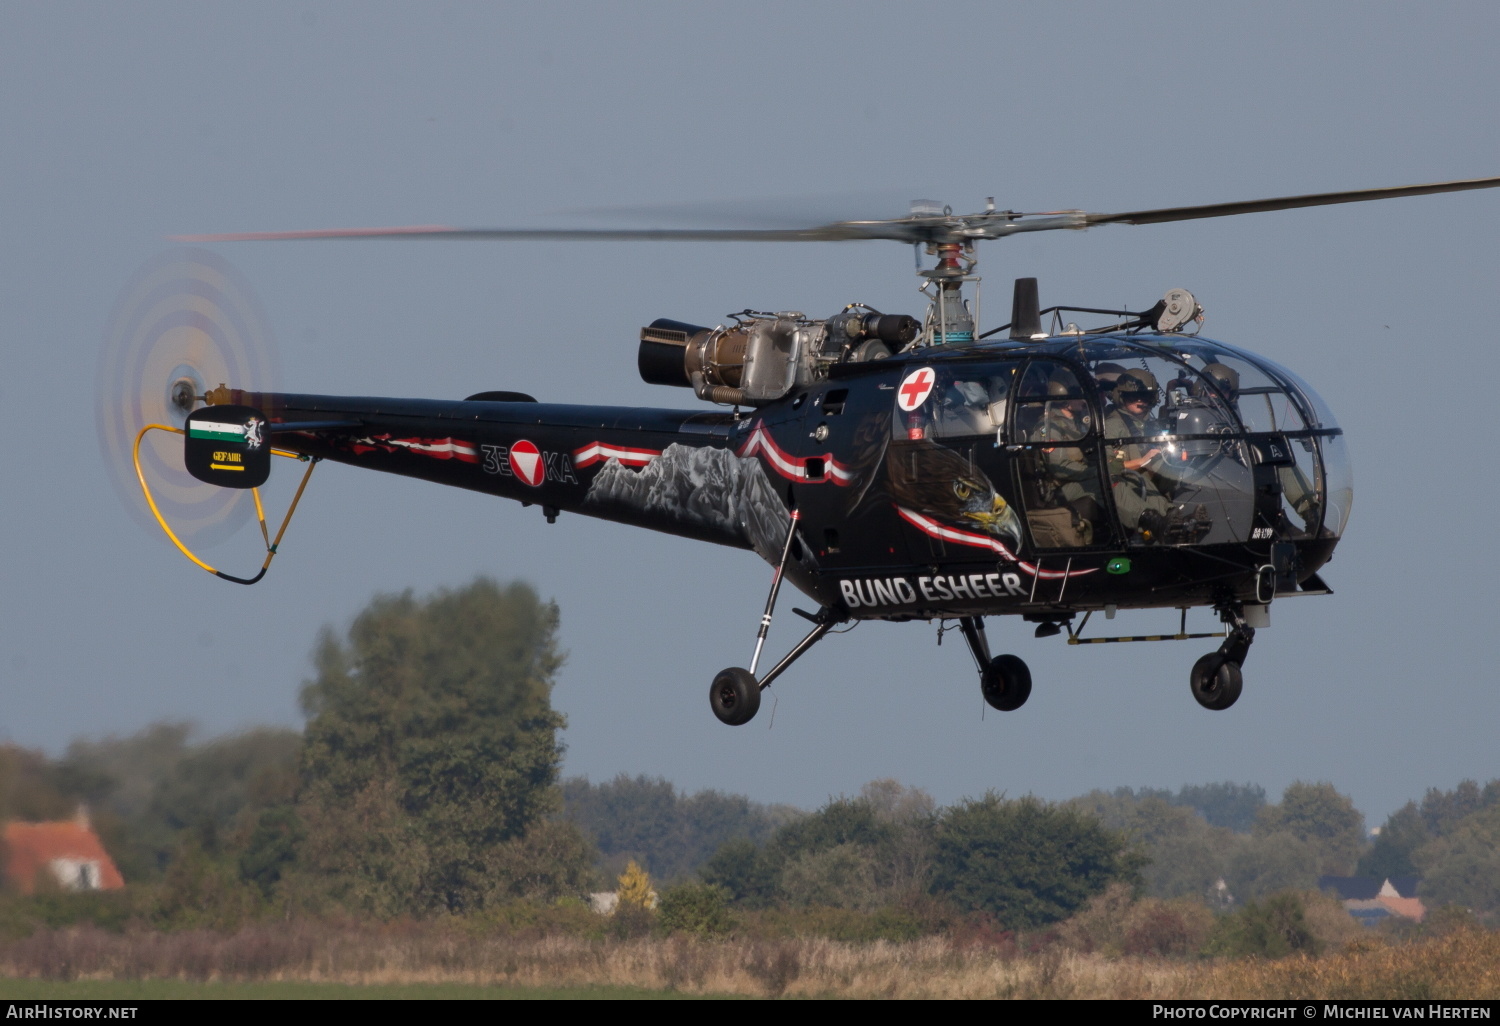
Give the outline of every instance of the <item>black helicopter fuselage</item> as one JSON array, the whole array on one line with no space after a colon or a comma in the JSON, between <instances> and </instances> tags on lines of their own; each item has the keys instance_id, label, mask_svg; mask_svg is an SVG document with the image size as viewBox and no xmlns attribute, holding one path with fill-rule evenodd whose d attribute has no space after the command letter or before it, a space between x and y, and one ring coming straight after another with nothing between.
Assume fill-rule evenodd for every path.
<instances>
[{"instance_id":1,"label":"black helicopter fuselage","mask_svg":"<svg viewBox=\"0 0 1500 1026\"><path fill-rule=\"evenodd\" d=\"M1022 233L1161 223L1500 187L1500 176L1111 213L999 209L959 215L946 205L917 200L909 216L773 228L456 228L438 225L182 236L181 242L439 238L496 240L829 242L882 240L915 246L927 309L920 319L853 303L829 318L745 309L714 328L661 318L641 330L637 369L647 383L686 387L724 412L553 405L513 393L482 393L460 402L330 397L213 389L197 411L199 378L187 373L167 383L172 409L186 423L185 462L194 478L234 488L257 488L270 467L264 428L283 450L505 496L555 516L578 513L754 551L776 567L750 666L723 669L710 685L712 711L724 724L743 725L755 715L762 691L833 627L850 619L956 619L978 668L983 699L1001 712L1019 710L1031 692L1030 669L1015 655L990 653L983 617L1018 614L1037 623L1037 638L1068 632L1070 644L1223 637L1190 671L1192 694L1205 709L1228 710L1242 693L1244 660L1276 597L1329 592L1317 572L1330 558L1349 516L1354 488L1342 433L1324 402L1293 373L1251 353L1195 335L1204 311L1189 291L1175 287L1144 312L1040 304L1036 278L1016 278L1009 323L981 333L977 296L977 243ZM783 579L819 602L811 632L767 672L759 664ZM1080 637L1093 611L1176 607L1184 611L1173 635ZM1186 609L1212 606L1224 627L1222 635L1187 634ZM254 579L233 578L203 562L171 537L203 569L244 585L260 580L277 551L268 534L266 561ZM1121 318L1087 331L1061 319L1065 312ZM1008 329L1007 341L981 342Z\"/></svg>"},{"instance_id":2,"label":"black helicopter fuselage","mask_svg":"<svg viewBox=\"0 0 1500 1026\"><path fill-rule=\"evenodd\" d=\"M488 393L463 401L236 393L231 400L264 411L279 449L493 494L556 514L586 515L755 551L779 565L796 510L785 576L821 606L851 618L896 620L1019 614L1040 622L1069 620L1075 611L1268 603L1277 595L1325 591L1315 572L1331 557L1353 490L1330 447L1341 434L1311 390L1280 368L1231 347L1193 337L1119 335L927 348L872 362L835 364L820 383L757 408L718 412L549 404L514 393ZM1151 368L1163 387L1148 434L1112 433L1105 367ZM1241 394L1226 397L1203 385L1202 367L1225 360L1244 372ZM1133 521L1131 511L1142 494L1172 511L1152 533ZM1124 456L1151 445L1161 451L1155 471L1122 472Z\"/></svg>"}]
</instances>

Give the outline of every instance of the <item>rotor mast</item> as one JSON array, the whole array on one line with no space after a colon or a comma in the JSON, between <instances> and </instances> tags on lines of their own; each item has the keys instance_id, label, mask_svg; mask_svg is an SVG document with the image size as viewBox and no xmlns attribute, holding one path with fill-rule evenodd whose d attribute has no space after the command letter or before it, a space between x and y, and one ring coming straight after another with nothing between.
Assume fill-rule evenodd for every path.
<instances>
[{"instance_id":1,"label":"rotor mast","mask_svg":"<svg viewBox=\"0 0 1500 1026\"><path fill-rule=\"evenodd\" d=\"M929 221L928 229L932 236L925 244L925 254L938 258L934 267L922 269L919 249L917 274L925 280L920 288L928 303L923 329L914 346L921 346L968 343L976 340L980 313L979 304L981 277L974 273L977 263L976 238L965 237L965 218L954 217L951 207L926 200L916 200L911 203L911 217ZM983 216L993 216L997 213L993 197L988 199ZM967 283L973 283L972 303L964 294Z\"/></svg>"}]
</instances>

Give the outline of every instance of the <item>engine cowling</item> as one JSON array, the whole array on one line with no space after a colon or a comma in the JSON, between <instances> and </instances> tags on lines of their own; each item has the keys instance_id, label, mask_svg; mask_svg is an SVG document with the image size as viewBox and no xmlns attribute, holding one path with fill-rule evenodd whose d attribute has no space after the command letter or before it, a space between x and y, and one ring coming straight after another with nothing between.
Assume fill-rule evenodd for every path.
<instances>
[{"instance_id":1,"label":"engine cowling","mask_svg":"<svg viewBox=\"0 0 1500 1026\"><path fill-rule=\"evenodd\" d=\"M805 319L800 313L748 314L732 326L708 327L662 318L641 330L638 367L641 378L649 383L693 388L698 397L722 404L757 406L776 401L798 387L808 387L824 378L829 364L888 356L915 338L918 322L908 316L848 311L828 321Z\"/></svg>"}]
</instances>

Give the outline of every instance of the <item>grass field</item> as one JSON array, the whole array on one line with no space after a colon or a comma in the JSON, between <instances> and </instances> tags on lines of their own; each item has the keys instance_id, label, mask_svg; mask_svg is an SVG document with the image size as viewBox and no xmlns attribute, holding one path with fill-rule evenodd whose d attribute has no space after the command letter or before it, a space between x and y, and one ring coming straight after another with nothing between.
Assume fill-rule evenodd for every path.
<instances>
[{"instance_id":1,"label":"grass field","mask_svg":"<svg viewBox=\"0 0 1500 1026\"><path fill-rule=\"evenodd\" d=\"M177 980L79 980L68 982L36 980L0 979L0 1000L130 1001L135 1000L434 1000L632 1000L737 998L741 995L698 994L617 986L583 986L560 988L459 984L455 983L364 985L291 981L265 982L208 982Z\"/></svg>"},{"instance_id":2,"label":"grass field","mask_svg":"<svg viewBox=\"0 0 1500 1026\"><path fill-rule=\"evenodd\" d=\"M263 926L223 935L206 931L110 933L92 928L45 930L0 946L0 998L443 998L642 998L689 996L896 998L1361 999L1500 999L1500 933L1470 928L1407 943L1365 935L1329 954L1268 960L1103 956L1055 946L1029 953L937 937L901 942L850 943L817 938L754 939L673 937L599 941L567 936L474 936L424 924L377 930L294 923L275 929Z\"/></svg>"}]
</instances>

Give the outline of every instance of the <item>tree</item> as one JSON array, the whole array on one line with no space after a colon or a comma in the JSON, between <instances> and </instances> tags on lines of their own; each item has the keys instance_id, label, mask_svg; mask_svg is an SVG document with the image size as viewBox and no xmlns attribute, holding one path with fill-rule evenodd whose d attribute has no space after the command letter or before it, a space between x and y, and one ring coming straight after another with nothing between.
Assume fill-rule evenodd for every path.
<instances>
[{"instance_id":1,"label":"tree","mask_svg":"<svg viewBox=\"0 0 1500 1026\"><path fill-rule=\"evenodd\" d=\"M868 847L852 843L845 843L821 850L804 852L786 864L782 871L781 892L785 899L794 905L872 910L885 903L876 882L877 868L872 852Z\"/></svg>"},{"instance_id":2,"label":"tree","mask_svg":"<svg viewBox=\"0 0 1500 1026\"><path fill-rule=\"evenodd\" d=\"M655 903L655 894L649 875L632 859L619 877L617 883L617 893L618 907L652 908Z\"/></svg>"},{"instance_id":3,"label":"tree","mask_svg":"<svg viewBox=\"0 0 1500 1026\"><path fill-rule=\"evenodd\" d=\"M256 830L254 822L265 810L288 806L294 796L301 735L285 728L260 728L192 743L193 726L185 722L155 723L130 736L73 741L54 775L89 805L94 824L128 882L159 878L181 847L183 831L193 831L202 858L219 858L227 847L242 847ZM256 880L264 886L269 878L258 872Z\"/></svg>"},{"instance_id":4,"label":"tree","mask_svg":"<svg viewBox=\"0 0 1500 1026\"><path fill-rule=\"evenodd\" d=\"M554 819L542 819L533 823L523 836L509 840L489 850L485 860L486 889L484 899L486 904L501 904L518 899L536 902L549 902L564 897L583 898L592 888L597 850L590 840L574 824Z\"/></svg>"},{"instance_id":5,"label":"tree","mask_svg":"<svg viewBox=\"0 0 1500 1026\"><path fill-rule=\"evenodd\" d=\"M941 813L937 823L932 890L963 908L989 912L1011 929L1029 929L1066 918L1115 880L1135 884L1142 859L1129 850L1125 837L1104 827L1097 818L1072 807L1048 805L1030 796L1011 802L992 792L980 800L967 799Z\"/></svg>"},{"instance_id":6,"label":"tree","mask_svg":"<svg viewBox=\"0 0 1500 1026\"><path fill-rule=\"evenodd\" d=\"M1417 875L1418 871L1412 859L1413 853L1433 838L1415 802L1409 802L1390 816L1375 837L1371 848L1361 859L1356 869L1357 874L1385 878Z\"/></svg>"},{"instance_id":7,"label":"tree","mask_svg":"<svg viewBox=\"0 0 1500 1026\"><path fill-rule=\"evenodd\" d=\"M1238 833L1249 833L1252 829L1259 811L1265 804L1265 789L1259 785L1224 782L1201 785L1184 785L1173 800L1174 804L1194 808L1210 825L1226 828Z\"/></svg>"},{"instance_id":8,"label":"tree","mask_svg":"<svg viewBox=\"0 0 1500 1026\"><path fill-rule=\"evenodd\" d=\"M1452 792L1446 792L1431 787L1424 796L1420 811L1428 831L1434 836L1441 836L1449 832L1462 820L1478 811L1500 803L1500 780L1492 780L1482 788L1474 781L1465 779L1458 784Z\"/></svg>"},{"instance_id":9,"label":"tree","mask_svg":"<svg viewBox=\"0 0 1500 1026\"><path fill-rule=\"evenodd\" d=\"M1208 942L1209 953L1233 957L1256 956L1275 959L1299 952L1316 955L1320 945L1308 925L1302 896L1294 892L1282 892L1270 896L1261 902L1250 902L1241 909L1221 919Z\"/></svg>"},{"instance_id":10,"label":"tree","mask_svg":"<svg viewBox=\"0 0 1500 1026\"><path fill-rule=\"evenodd\" d=\"M0 822L12 819L40 821L70 818L76 811L79 798L84 796L67 776L59 774L44 754L11 744L0 745Z\"/></svg>"},{"instance_id":11,"label":"tree","mask_svg":"<svg viewBox=\"0 0 1500 1026\"><path fill-rule=\"evenodd\" d=\"M1276 831L1239 839L1229 854L1224 875L1231 895L1239 902L1254 901L1283 890L1305 890L1315 888L1319 875L1324 871L1320 868L1321 852L1316 845L1287 831Z\"/></svg>"},{"instance_id":12,"label":"tree","mask_svg":"<svg viewBox=\"0 0 1500 1026\"><path fill-rule=\"evenodd\" d=\"M1467 908L1482 914L1500 912L1500 805L1492 805L1462 818L1449 832L1418 849L1413 855L1413 860L1423 873L1422 898L1431 906L1450 904Z\"/></svg>"},{"instance_id":13,"label":"tree","mask_svg":"<svg viewBox=\"0 0 1500 1026\"><path fill-rule=\"evenodd\" d=\"M858 798L837 797L815 812L787 821L763 847L743 838L722 845L699 871L704 882L721 887L732 902L759 908L780 900L796 905L821 905L869 910L901 904L926 894L931 865L933 800L926 792L887 779L867 783Z\"/></svg>"},{"instance_id":14,"label":"tree","mask_svg":"<svg viewBox=\"0 0 1500 1026\"><path fill-rule=\"evenodd\" d=\"M865 799L840 797L831 800L815 813L786 825L776 833L772 845L785 862L805 854L821 852L839 845L852 844L867 847L878 847L889 842L895 833L895 826L890 820L881 816L872 803Z\"/></svg>"},{"instance_id":15,"label":"tree","mask_svg":"<svg viewBox=\"0 0 1500 1026\"><path fill-rule=\"evenodd\" d=\"M1493 780L1481 788L1474 780L1463 780L1451 791L1429 788L1420 804L1410 802L1389 816L1375 838L1372 848L1360 861L1359 874L1385 877L1415 875L1419 873L1414 854L1430 842L1449 835L1474 814L1500 804L1500 780Z\"/></svg>"},{"instance_id":16,"label":"tree","mask_svg":"<svg viewBox=\"0 0 1500 1026\"><path fill-rule=\"evenodd\" d=\"M885 780L867 784L859 798L832 798L824 807L779 829L765 852L774 868L781 897L795 904L819 904L870 909L899 904L925 892L930 874L933 818L931 797L917 789L906 789L895 781Z\"/></svg>"},{"instance_id":17,"label":"tree","mask_svg":"<svg viewBox=\"0 0 1500 1026\"><path fill-rule=\"evenodd\" d=\"M1254 833L1262 838L1277 833L1286 833L1313 846L1317 852L1319 873L1344 876L1350 873L1364 850L1363 818L1349 798L1338 793L1332 784L1297 782L1287 786L1280 804L1262 807L1257 817Z\"/></svg>"},{"instance_id":18,"label":"tree","mask_svg":"<svg viewBox=\"0 0 1500 1026\"><path fill-rule=\"evenodd\" d=\"M729 908L728 897L722 888L709 884L689 882L665 890L660 897L658 908L660 926L668 932L679 931L704 935L724 933L732 928L734 920Z\"/></svg>"},{"instance_id":19,"label":"tree","mask_svg":"<svg viewBox=\"0 0 1500 1026\"><path fill-rule=\"evenodd\" d=\"M563 816L594 836L608 869L615 872L630 859L636 859L658 879L675 880L699 870L722 844L740 837L761 844L795 813L790 809L761 806L742 796L707 790L690 795L680 794L666 779L621 774L609 781L595 785L580 777L563 782Z\"/></svg>"},{"instance_id":20,"label":"tree","mask_svg":"<svg viewBox=\"0 0 1500 1026\"><path fill-rule=\"evenodd\" d=\"M308 721L302 764L305 786L300 810L307 828L307 869L334 878L337 896L368 911L390 914L464 910L481 904L488 887L487 854L498 845L524 835L528 826L556 806L555 780L562 749L556 735L565 720L549 705L553 676L562 661L554 643L558 611L523 584L500 585L482 577L467 587L419 601L410 593L377 597L355 620L344 643L325 629L315 654L317 678L305 685L302 698Z\"/></svg>"},{"instance_id":21,"label":"tree","mask_svg":"<svg viewBox=\"0 0 1500 1026\"><path fill-rule=\"evenodd\" d=\"M137 848L151 844L157 865L165 869L180 846L182 834L190 830L208 858L240 852L239 867L244 879L255 882L267 897L290 859L301 827L291 806L297 787L296 770L303 740L297 732L280 728L258 728L184 748L179 759L159 778L146 811L131 823Z\"/></svg>"},{"instance_id":22,"label":"tree","mask_svg":"<svg viewBox=\"0 0 1500 1026\"><path fill-rule=\"evenodd\" d=\"M1162 898L1190 897L1204 900L1226 871L1228 855L1236 843L1236 836L1225 828L1212 826L1190 808L1169 801L1171 795L1152 791L1133 792L1123 787L1110 794L1099 790L1070 801L1069 805L1097 815L1107 828L1118 831L1133 842L1148 861L1140 871L1148 894Z\"/></svg>"},{"instance_id":23,"label":"tree","mask_svg":"<svg viewBox=\"0 0 1500 1026\"><path fill-rule=\"evenodd\" d=\"M188 750L193 726L186 722L157 722L125 738L112 735L96 740L74 740L60 765L60 772L80 783L86 800L93 804L106 806L127 821L138 821L147 816L159 785L176 767Z\"/></svg>"},{"instance_id":24,"label":"tree","mask_svg":"<svg viewBox=\"0 0 1500 1026\"><path fill-rule=\"evenodd\" d=\"M747 839L740 838L723 843L698 872L705 884L721 888L731 902L753 908L764 907L773 901L780 878L780 864L769 852Z\"/></svg>"}]
</instances>

